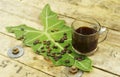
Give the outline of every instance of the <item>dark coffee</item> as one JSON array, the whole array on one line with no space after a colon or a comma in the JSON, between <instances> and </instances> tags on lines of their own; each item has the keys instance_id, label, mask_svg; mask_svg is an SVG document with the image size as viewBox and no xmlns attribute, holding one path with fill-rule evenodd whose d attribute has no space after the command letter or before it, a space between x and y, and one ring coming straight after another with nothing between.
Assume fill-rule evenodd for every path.
<instances>
[{"instance_id":1,"label":"dark coffee","mask_svg":"<svg viewBox=\"0 0 120 77\"><path fill-rule=\"evenodd\" d=\"M98 41L98 33L96 33L97 31L95 29L87 27L81 27L77 29L73 32L72 40L72 44L75 49L79 52L83 53L87 53L93 51L95 49L96 49Z\"/></svg>"}]
</instances>

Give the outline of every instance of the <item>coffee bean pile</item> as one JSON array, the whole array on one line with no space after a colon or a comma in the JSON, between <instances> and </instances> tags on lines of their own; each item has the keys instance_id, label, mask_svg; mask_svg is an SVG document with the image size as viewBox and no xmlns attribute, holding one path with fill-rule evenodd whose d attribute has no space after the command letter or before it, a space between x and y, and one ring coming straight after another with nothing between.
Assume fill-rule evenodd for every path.
<instances>
[{"instance_id":1,"label":"coffee bean pile","mask_svg":"<svg viewBox=\"0 0 120 77\"><path fill-rule=\"evenodd\" d=\"M46 40L42 41L38 40L35 40L33 43L33 45L41 44L41 43L44 45L37 50L36 51L37 54L45 54L49 57L51 57L56 61L57 61L63 57L63 55L67 54L66 53L70 54L73 52L67 48L71 47L70 46L70 44L65 45L62 51L61 49L61 52L52 52L52 51L57 49L60 48L56 45L52 45L50 40ZM60 38L60 40L54 42L60 43L64 43L65 40L67 40L67 33L64 33L62 38ZM70 63L70 60L65 60L65 63ZM50 31L53 32L55 31Z\"/></svg>"},{"instance_id":2,"label":"coffee bean pile","mask_svg":"<svg viewBox=\"0 0 120 77\"><path fill-rule=\"evenodd\" d=\"M84 55L80 55L82 56L75 57L75 60L81 61L85 59L85 56Z\"/></svg>"}]
</instances>

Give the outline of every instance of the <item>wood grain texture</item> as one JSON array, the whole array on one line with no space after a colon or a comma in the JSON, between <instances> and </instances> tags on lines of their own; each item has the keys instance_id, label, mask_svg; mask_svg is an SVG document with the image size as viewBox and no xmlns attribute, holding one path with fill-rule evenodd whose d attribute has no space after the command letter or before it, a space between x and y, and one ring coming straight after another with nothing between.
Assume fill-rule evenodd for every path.
<instances>
[{"instance_id":1,"label":"wood grain texture","mask_svg":"<svg viewBox=\"0 0 120 77\"><path fill-rule=\"evenodd\" d=\"M13 69L17 69L12 67L15 65L16 65L17 62L19 64L17 65L22 65L24 68L26 64L27 66L26 65L27 70L30 70L30 72L34 72L36 73L31 73L33 74L27 77L35 77L39 74L37 74L35 69L43 71L54 76L59 77L66 77L66 76L63 71L64 67L55 67L55 66L50 63L52 62L45 61L43 57L34 53L33 52L30 48L26 47L23 47L25 52L25 54L21 57L17 59L14 60L16 61L12 61L12 59L10 59L6 58L11 62L13 63L5 70L2 70L2 74L0 71L0 75L1 77L3 72L4 74L6 70L6 72L10 71L12 72L8 73L9 74L5 76L10 77L11 74L13 77L16 76L16 73L13 73L17 70L11 70ZM4 55L2 56L0 56L1 60L0 61L4 60L5 58L3 56L7 57L7 50L11 47L13 47L17 45L22 45L21 42L22 41L19 41L12 37L10 37L0 33L0 40L1 38L0 42L0 44L1 42L0 47L1 51L0 49L0 55ZM83 74L83 77L88 77L86 76L95 77L101 77L101 74L104 77L119 77L114 75L113 75L109 73L105 72L95 68L94 67L92 72ZM18 74L18 77L20 77L24 75L26 72L26 70L22 70L21 74L22 73L20 76ZM47 76L45 76L39 73L40 75L38 77L49 77L49 75ZM30 67L34 67L31 69L32 68L28 68L28 66ZM5 43L4 44L6 45L1 45L2 44ZM27 71L28 72L29 74L29 71ZM24 76L26 77L28 76Z\"/></svg>"},{"instance_id":2,"label":"wood grain texture","mask_svg":"<svg viewBox=\"0 0 120 77\"><path fill-rule=\"evenodd\" d=\"M97 66L97 67L107 70L107 71L110 71L118 74L120 73L120 70L117 69L119 68L119 62L120 62L118 57L118 59L110 56L108 55L111 54L111 49L112 49L112 51L116 51L118 54L117 55L120 56L119 54L120 54L120 52L119 52L119 46L120 46L120 43L119 43L120 42L119 39L120 39L120 37L117 36L120 36L120 33L116 31L113 31L113 30L109 30L108 37L107 40L105 42L101 43L99 50L98 50L98 53L93 56L92 56L93 58L92 59L95 64L95 66ZM12 14L6 13L6 12L2 12L2 11L0 11L1 14L0 15L4 17L2 19L0 19L0 21L2 21L2 23L0 24L1 25L0 28L1 28L1 32L6 33L6 34L10 34L11 35L11 33L6 32L5 27L8 26L8 25L11 26L12 25L12 26L15 26L21 24L22 23L29 25L32 27L36 28L36 29L42 29L41 25L35 22L32 22L30 20L25 19L23 20L24 19L15 15L11 15ZM61 19L64 19L65 21L67 21L67 24L71 25L71 22L73 22L74 20L69 18L63 17L61 16ZM104 62L105 64L113 64L113 66L116 66L117 65L118 66L111 69L112 68L106 65L101 64ZM111 59L112 61L106 60L104 58L110 59L109 58L113 58ZM117 50L114 47L118 46L117 48L118 48ZM105 55L103 56L102 53L105 53ZM101 58L101 57L104 57L104 58ZM32 26L33 24L34 26ZM105 47L104 45L106 45ZM99 57L98 55L100 55ZM108 58L108 56L110 57ZM115 59L117 59L117 61ZM13 19L11 20L11 19ZM101 52L103 52L101 53ZM97 54L99 54L97 55ZM8 17L9 17L9 18ZM6 20L7 19L7 20ZM13 35L12 35L13 36ZM116 38L116 39L115 39ZM111 48L110 48L111 47ZM99 60L100 59L100 60ZM100 64L99 64L100 63Z\"/></svg>"},{"instance_id":3,"label":"wood grain texture","mask_svg":"<svg viewBox=\"0 0 120 77\"><path fill-rule=\"evenodd\" d=\"M8 58L1 55L0 56L0 77L53 77L47 74L37 70L29 67L25 65L20 63Z\"/></svg>"},{"instance_id":4,"label":"wood grain texture","mask_svg":"<svg viewBox=\"0 0 120 77\"><path fill-rule=\"evenodd\" d=\"M6 32L5 27L8 26L15 26L21 24L26 24L37 29L41 29L41 31L43 27L40 24L39 15L41 11L41 10L46 3L49 3L54 11L55 11L60 14L59 16L60 18L65 20L67 24L67 25L71 25L71 24L74 20L74 18L78 18L85 15L94 17L95 18L99 20L105 26L116 30L109 30L108 37L104 43L99 44L99 48L97 52L93 56L89 57L93 60L93 63L95 67L103 69L103 70L111 72L115 74L120 75L120 52L120 34L119 29L120 31L119 20L119 14L117 13L113 13L113 9L112 11L111 8L108 8L107 10L100 7L97 5L101 5L99 3L97 4L90 2L89 3L85 5L86 2L83 1L83 3L79 2L76 1L77 5L71 2L60 0L60 2L57 0L35 0L36 1L30 0L21 0L23 1L15 0L11 1L7 0L1 0L0 3L0 18L1 16L0 21L3 23L0 23L0 32L1 32L14 37L14 35L10 33ZM55 67L50 63L49 65L48 62L44 60L42 56L40 56L33 53L31 49L25 47L26 51L26 54L22 57L17 60L27 65L38 69L46 72L50 74L55 75L59 75L60 76L65 74L61 74L61 70L65 68L63 67ZM12 42L16 41L18 40L11 41L10 38L3 38L3 34L0 38L1 40L1 38L5 39L0 42L3 43L8 44L8 46L5 46L1 45L1 48L6 48L0 51L1 54L6 55L7 50L8 48L16 45L21 44L21 42L17 42L11 46ZM114 77L114 75L109 74L97 69L94 70L94 71L89 74L85 74L84 77L90 76L91 77L99 77L97 76L96 76L99 72L103 72L102 73L100 76L103 75L103 77ZM117 7L119 6L119 1L117 0L105 0L101 0L102 3L102 1L109 4L109 2L113 1L113 6ZM76 14L74 14L74 11L77 10ZM117 24L115 26L110 23ZM38 60L34 60L32 59L36 59L36 55ZM95 4L93 9L93 4ZM66 15L70 17L68 17L64 16ZM101 14L98 12L102 12ZM56 74L56 70L57 70L57 74ZM115 18L114 16L115 14ZM113 20L114 18L114 22ZM25 61L24 59L25 57ZM51 67L52 65L52 69Z\"/></svg>"},{"instance_id":5,"label":"wood grain texture","mask_svg":"<svg viewBox=\"0 0 120 77\"><path fill-rule=\"evenodd\" d=\"M104 26L109 27L116 30L120 31L120 27L119 24L120 26L119 20L120 22L120 1L118 0L99 0L101 1L95 0L43 0L45 1L41 0L35 0L37 1L32 0L29 0L29 3L28 0L24 0L21 2L25 2L24 3L32 5L39 8L43 8L45 4L49 3L51 5L52 9L58 13L71 17L79 19L80 18L83 16L87 16L92 17L96 19Z\"/></svg>"},{"instance_id":6,"label":"wood grain texture","mask_svg":"<svg viewBox=\"0 0 120 77\"><path fill-rule=\"evenodd\" d=\"M118 31L120 31L119 20L120 22L120 16L119 12L120 2L119 0L102 0L97 2L93 1L88 1L92 3L88 3L88 4L83 1L83 3L82 3L78 1L75 2L80 4L82 5L74 5L74 3L73 4L69 3L69 0L68 2L64 1L54 0L34 0L36 1L32 0L15 0L11 1L5 0L1 0L0 5L1 5L0 9L7 12L12 13L21 17L27 18L33 21L38 22L39 22L38 18L40 13L40 11L44 6L45 4L49 3L52 9L56 12L63 15L79 19L84 16L87 16L92 17L98 20L101 24L102 25ZM105 9L104 7L105 5L108 9ZM73 1L71 0L73 2L75 1L73 0ZM117 10L117 12L114 11ZM87 0L86 2L88 2ZM102 5L103 7L101 7ZM110 5L112 6L109 6ZM7 8L8 7L10 8Z\"/></svg>"}]
</instances>

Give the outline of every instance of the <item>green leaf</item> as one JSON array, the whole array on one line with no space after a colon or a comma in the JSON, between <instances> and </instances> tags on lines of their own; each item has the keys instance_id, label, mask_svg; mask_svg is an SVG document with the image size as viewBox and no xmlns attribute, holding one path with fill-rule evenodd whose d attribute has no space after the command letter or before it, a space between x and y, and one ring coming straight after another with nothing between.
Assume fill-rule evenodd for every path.
<instances>
[{"instance_id":1,"label":"green leaf","mask_svg":"<svg viewBox=\"0 0 120 77\"><path fill-rule=\"evenodd\" d=\"M71 33L71 28L65 25L65 22L63 20L59 20L56 13L51 10L49 5L47 4L43 9L41 15L40 13L40 17L42 24L43 26L44 24L44 30L42 31L32 28L23 24L15 27L7 27L8 32L10 32L14 33L17 39L22 39L24 44L27 46L31 47L36 53L45 56L43 57L48 57L53 63L54 65L59 66L75 66L80 69L84 71L91 71L92 67L92 61L86 56L84 56L84 60L79 61L74 58L77 57L81 57L84 55L80 55L76 53L75 52L72 48L71 41L72 34Z\"/></svg>"}]
</instances>

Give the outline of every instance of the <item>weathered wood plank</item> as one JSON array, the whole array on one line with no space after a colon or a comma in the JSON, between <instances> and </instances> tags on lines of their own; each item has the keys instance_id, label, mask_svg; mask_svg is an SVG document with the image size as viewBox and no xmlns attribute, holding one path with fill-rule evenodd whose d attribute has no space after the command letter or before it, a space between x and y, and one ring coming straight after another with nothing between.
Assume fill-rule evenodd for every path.
<instances>
[{"instance_id":1,"label":"weathered wood plank","mask_svg":"<svg viewBox=\"0 0 120 77\"><path fill-rule=\"evenodd\" d=\"M78 5L70 4L70 3L65 1L64 3L64 1L52 0L35 0L37 1L31 0L21 0L23 1L19 0L20 1L16 0L12 1L12 2L8 0L1 0L0 5L1 6L0 9L7 12L12 13L19 16L30 19L31 20L37 22L39 22L38 17L40 13L40 9L42 9L43 8L45 4L49 3L54 11L55 11L60 14L69 16L75 18L79 19L80 18L83 16L89 16L94 18L98 20L102 25L110 28L113 29L120 31L119 20L120 22L119 7L120 7L119 2L118 0L117 1L112 0L106 1L104 0L99 2L101 3L96 3L93 1L90 2L93 4L86 4L86 7L84 2L83 1L84 6L82 5ZM106 8L99 6L101 5L105 5L109 8L108 9L104 9ZM112 6L115 6L115 9L109 7L108 5L109 5L112 4ZM106 2L105 3L105 4L102 3ZM5 7L10 7L8 8ZM113 3L111 2L113 1ZM79 1L78 3L80 3ZM76 2L77 4L77 1ZM33 6L30 6L31 5ZM17 10L18 9L20 10ZM115 12L116 11L118 12Z\"/></svg>"},{"instance_id":2,"label":"weathered wood plank","mask_svg":"<svg viewBox=\"0 0 120 77\"><path fill-rule=\"evenodd\" d=\"M111 75L106 73L105 75L103 72L103 71L96 69L95 69L91 72L93 73L84 73L82 77L117 77L115 75L111 76Z\"/></svg>"},{"instance_id":3,"label":"weathered wood plank","mask_svg":"<svg viewBox=\"0 0 120 77\"><path fill-rule=\"evenodd\" d=\"M24 3L28 4L32 5L36 7L43 8L45 4L49 3L51 5L52 9L58 13L68 16L79 19L80 18L83 16L89 16L94 18L98 20L98 22L99 20L101 24L107 27L120 31L120 27L119 24L120 26L119 20L120 22L120 1L118 0L100 0L102 1L93 0L89 1L91 0L47 0L41 1L43 0L39 0L33 1L35 0L29 0L30 2L28 3L28 0L23 0L22 2L26 2Z\"/></svg>"},{"instance_id":4,"label":"weathered wood plank","mask_svg":"<svg viewBox=\"0 0 120 77\"><path fill-rule=\"evenodd\" d=\"M8 1L8 4L7 4L4 2L5 0L1 0L2 3L2 1L5 3L1 5L0 3L0 5L3 7L0 7L1 8L4 12L3 12L0 13L0 14L2 18L0 19L2 22L1 24L0 22L1 27L0 25L1 29L2 27L1 31L5 33L6 32L5 27L7 25L17 25L23 23L24 23L36 28L38 28L42 29L41 28L39 25L39 23L37 17L39 16L38 12L39 14L39 9L32 7L28 5L24 6L26 5L18 2L20 1ZM100 44L100 48L98 52L93 56L91 58L93 59L94 63L95 66L99 67L108 71L114 72L115 73L120 74L120 73L119 69L116 68L120 68L118 67L120 66L115 64L119 64L119 60L120 54L119 49L120 51L119 46L120 46L119 41L120 43L119 39L120 37L117 37L120 35L119 32L114 31L110 30L108 37L109 37L106 41L106 42ZM113 49L113 53L116 54L117 51L117 58L115 58L108 55L111 53L111 49ZM69 22L66 23L72 24L70 23L74 20L73 19L63 18L64 19ZM111 66L118 66L113 68L112 69L111 71L111 67L107 66L107 64L111 64L109 63L114 64ZM38 9L34 12L34 15L33 13L34 9ZM8 10L5 10L5 7L10 7L6 9ZM10 13L12 14L4 13L5 12L9 12ZM55 8L54 6L53 8L53 4L52 6L51 4L52 8L56 9ZM27 10L29 8L33 8L33 9ZM104 60L104 56L106 58L108 59ZM39 8L43 7L43 5L38 7L41 7ZM38 67L38 66L35 65L35 67L39 68ZM65 3L61 2L62 5ZM30 15L31 16L27 16L26 14ZM111 61L108 60L110 57ZM33 1L33 3L35 2L36 4L36 1ZM20 7L18 8L14 9L16 8L14 7ZM16 11L17 9L21 9L17 11ZM104 62L103 66L102 63L102 62ZM102 52L104 55L103 57ZM104 50L106 52L103 52ZM15 15L10 15L13 14ZM61 8L60 6L59 8ZM102 56L103 58L101 58ZM104 65L105 63L106 65ZM15 16L16 15L18 16ZM28 19L30 20L27 20ZM31 22L32 21L34 22ZM32 26L33 25L35 26Z\"/></svg>"},{"instance_id":5,"label":"weathered wood plank","mask_svg":"<svg viewBox=\"0 0 120 77\"><path fill-rule=\"evenodd\" d=\"M29 67L20 63L6 57L0 55L0 77L51 77L53 76L48 75L47 74L42 72ZM0 50L1 52L1 48Z\"/></svg>"},{"instance_id":6,"label":"weathered wood plank","mask_svg":"<svg viewBox=\"0 0 120 77\"><path fill-rule=\"evenodd\" d=\"M120 64L119 63L119 57L118 59L117 58L114 58L111 59L112 61L107 60L103 60L105 59L100 57L104 57L109 59L107 56L107 55L111 58L111 56L109 56L110 52L111 54L111 49L108 49L111 47L113 50L117 51L118 55L118 58L120 53L119 50L120 49L115 50L114 47L119 46L116 48L119 48L120 44L119 42L120 37L117 37L120 35L119 32L111 30L110 29L108 36L108 37L106 41L107 42L101 43L99 51L100 52L96 54L94 56L92 59L95 64L96 62L95 66L99 67L108 71L110 71L118 74L120 73L118 68L120 67L117 65L117 67L112 68L112 71L111 68L112 67L100 65L101 64L98 64L103 62L107 64L111 63L111 64L113 63L114 65L112 66L116 66L116 64ZM22 23L24 23L28 25L29 25L38 29L42 29L42 27L40 26L41 25L35 22L32 22L29 20L24 19L24 20L20 17L13 15L3 12L0 11L0 17L1 15L2 19L0 19L1 22L2 20L2 23L0 23L1 32L3 32L7 34L11 34L9 33L7 33L5 29L6 26L11 25L15 25L13 26L18 25ZM67 22L67 24L71 24L72 21L73 23L73 19L62 17L61 18L66 20ZM100 53L103 51L105 51L104 53L105 55L104 56ZM97 55L98 54L98 55L101 54L101 56L97 56ZM115 60L115 63L114 60L114 59L117 59L118 60ZM32 26L33 25L35 26ZM111 46L112 45L114 46ZM97 58L99 59L96 59Z\"/></svg>"},{"instance_id":7,"label":"weathered wood plank","mask_svg":"<svg viewBox=\"0 0 120 77\"><path fill-rule=\"evenodd\" d=\"M45 76L41 74L39 76L37 71L36 73L36 71L36 70L29 68L28 67L27 70L23 71L25 70L23 70L19 73L22 75L18 76L20 75L16 75L16 73L12 73L16 71L16 70L13 69L17 69L12 67L17 64L19 62L20 62L18 65L22 65L20 63L24 63L25 64L28 66L23 65L25 67L26 67L30 66L43 71L56 76L57 77L66 77L64 73L63 72L64 67L57 67L53 66L50 62L44 60L43 57L34 53L33 53L31 49L27 47L23 47L25 52L25 53L22 57L15 59L17 62L14 61L14 63L10 58L9 61L13 63L9 66L10 67L6 69L1 73L0 72L0 76L2 76L1 74L8 70L12 72L8 73L8 75L15 75L12 77L16 76L20 77L21 76L27 73L25 72L28 72L29 73L29 71L26 71L29 70L30 70L30 74L31 74L32 71L32 75L28 76L31 77L36 77L38 75L38 77L48 77L50 76ZM0 39L1 37L0 44L1 42L0 46L0 55L3 55L7 57L7 53L6 55L8 49L11 47L18 45L21 45L21 42L15 39L0 33ZM92 72L83 74L83 77L88 77L86 76L93 77L101 77L101 75L104 77L119 77L114 75L113 75L109 73L99 70L95 68L94 67ZM0 56L0 61L4 60L4 57ZM4 45L1 45L2 44L4 43ZM10 77L8 76L7 76L5 77ZM35 73L33 73L34 71Z\"/></svg>"}]
</instances>

